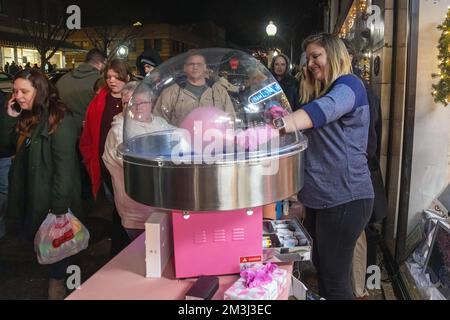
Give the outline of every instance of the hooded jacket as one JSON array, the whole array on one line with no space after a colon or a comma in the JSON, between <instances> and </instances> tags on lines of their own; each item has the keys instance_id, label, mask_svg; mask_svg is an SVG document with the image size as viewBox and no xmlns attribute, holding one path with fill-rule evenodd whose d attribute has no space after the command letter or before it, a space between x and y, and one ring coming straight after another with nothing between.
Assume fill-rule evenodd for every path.
<instances>
[{"instance_id":1,"label":"hooded jacket","mask_svg":"<svg viewBox=\"0 0 450 320\"><path fill-rule=\"evenodd\" d=\"M79 66L59 79L56 85L61 99L73 112L79 133L80 134L87 107L94 97L95 93L93 87L95 83L101 76L100 71L88 63L84 63Z\"/></svg>"},{"instance_id":2,"label":"hooded jacket","mask_svg":"<svg viewBox=\"0 0 450 320\"><path fill-rule=\"evenodd\" d=\"M147 49L137 58L136 62L136 66L139 73L142 77L146 76L143 65L142 60L145 59L150 61L155 64L152 66L156 67L163 62L162 61L162 60L159 54L159 53L152 49Z\"/></svg>"},{"instance_id":3,"label":"hooded jacket","mask_svg":"<svg viewBox=\"0 0 450 320\"><path fill-rule=\"evenodd\" d=\"M293 110L297 102L298 96L299 83L293 76L289 74L290 59L286 55L282 54L280 56L284 58L286 62L286 70L280 81L275 73L274 68L274 64L276 59L274 58L271 63L270 69L276 80L278 81L290 104Z\"/></svg>"}]
</instances>

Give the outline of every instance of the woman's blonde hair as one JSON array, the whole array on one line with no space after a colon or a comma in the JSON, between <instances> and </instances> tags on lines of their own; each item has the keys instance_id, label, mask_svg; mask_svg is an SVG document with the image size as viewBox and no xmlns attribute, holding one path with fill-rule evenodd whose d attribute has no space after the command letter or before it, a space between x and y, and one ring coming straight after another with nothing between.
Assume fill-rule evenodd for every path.
<instances>
[{"instance_id":1,"label":"woman's blonde hair","mask_svg":"<svg viewBox=\"0 0 450 320\"><path fill-rule=\"evenodd\" d=\"M311 72L307 69L304 81L303 88L301 88L300 97L300 102L304 104L325 94L329 89L336 79L343 75L350 74L352 73L352 69L349 54L342 40L336 35L325 33L320 33L309 37L303 41L302 46L304 52L310 44L315 44L325 49L327 56L328 71L325 75L325 79L322 81L315 80Z\"/></svg>"}]
</instances>

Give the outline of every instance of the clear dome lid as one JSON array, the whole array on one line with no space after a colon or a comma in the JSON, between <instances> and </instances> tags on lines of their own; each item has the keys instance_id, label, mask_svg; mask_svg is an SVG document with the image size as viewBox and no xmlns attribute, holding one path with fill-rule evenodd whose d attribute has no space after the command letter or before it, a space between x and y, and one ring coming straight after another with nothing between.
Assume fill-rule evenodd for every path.
<instances>
[{"instance_id":1,"label":"clear dome lid","mask_svg":"<svg viewBox=\"0 0 450 320\"><path fill-rule=\"evenodd\" d=\"M307 148L307 141L301 132L282 134L272 126L272 119L293 112L281 87L271 73L261 62L250 55L237 50L213 48L191 51L177 56L163 63L144 79L135 90L124 112L124 129L122 153L137 159L156 161L168 161L176 163L202 163L244 160L285 154Z\"/></svg>"}]
</instances>

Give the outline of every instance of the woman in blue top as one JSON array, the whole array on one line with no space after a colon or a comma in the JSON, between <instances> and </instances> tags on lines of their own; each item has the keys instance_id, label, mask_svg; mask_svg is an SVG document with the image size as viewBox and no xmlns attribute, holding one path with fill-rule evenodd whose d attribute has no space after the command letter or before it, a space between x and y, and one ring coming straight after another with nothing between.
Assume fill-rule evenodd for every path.
<instances>
[{"instance_id":1,"label":"woman in blue top","mask_svg":"<svg viewBox=\"0 0 450 320\"><path fill-rule=\"evenodd\" d=\"M307 38L302 45L307 55L307 70L304 94L300 97L303 107L295 112L273 121L276 128L289 132L303 130L309 140L309 146L305 153L305 184L298 197L307 209L306 226L314 240L313 260L318 270L320 294L327 299L354 299L350 277L352 257L356 241L368 222L372 211L374 194L366 158L367 141L370 115L366 92L362 81L352 74L349 56L344 44L337 36L329 34L319 34Z\"/></svg>"}]
</instances>

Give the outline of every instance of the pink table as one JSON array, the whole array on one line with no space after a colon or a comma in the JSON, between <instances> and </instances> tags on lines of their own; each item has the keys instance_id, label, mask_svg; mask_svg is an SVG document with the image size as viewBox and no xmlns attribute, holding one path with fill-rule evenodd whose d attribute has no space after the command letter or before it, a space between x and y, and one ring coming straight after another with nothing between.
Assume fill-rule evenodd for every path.
<instances>
[{"instance_id":1,"label":"pink table","mask_svg":"<svg viewBox=\"0 0 450 320\"><path fill-rule=\"evenodd\" d=\"M185 294L196 280L195 278L176 280L174 273L173 258L168 264L161 279L145 278L145 234L143 234L132 243L90 278L80 286L81 287L66 298L68 300L180 300L184 300ZM223 299L224 292L240 277L237 275L219 276L219 288L213 298L215 300ZM280 264L279 266L287 270L289 275L292 274L292 264ZM287 299L289 292L289 284L288 288L281 294L280 299Z\"/></svg>"}]
</instances>

